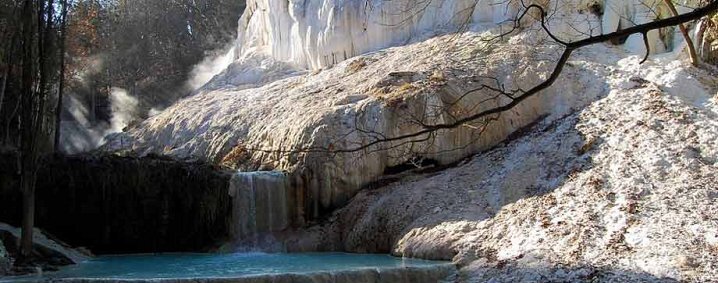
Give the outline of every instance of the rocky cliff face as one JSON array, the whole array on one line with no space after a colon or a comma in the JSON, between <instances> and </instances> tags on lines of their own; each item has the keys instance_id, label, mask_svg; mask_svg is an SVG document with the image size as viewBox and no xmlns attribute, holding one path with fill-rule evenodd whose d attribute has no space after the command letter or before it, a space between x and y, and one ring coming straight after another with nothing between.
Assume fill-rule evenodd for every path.
<instances>
[{"instance_id":1,"label":"rocky cliff face","mask_svg":"<svg viewBox=\"0 0 718 283\"><path fill-rule=\"evenodd\" d=\"M259 0L248 2L248 9L240 21L239 33L237 43L239 57L246 56L254 52L264 52L277 60L291 62L303 68L317 69L333 65L352 57L391 46L404 45L409 41L440 32L452 32L463 25L474 23L498 24L512 18L518 10L515 3L508 5L499 1L477 1L469 0L447 1L340 1L330 0L284 1Z\"/></svg>"},{"instance_id":2,"label":"rocky cliff face","mask_svg":"<svg viewBox=\"0 0 718 283\"><path fill-rule=\"evenodd\" d=\"M112 150L131 150L141 154L163 154L181 158L198 158L239 168L244 171L265 170L287 170L294 186L305 193L298 205L309 219L341 206L361 187L375 180L389 168L403 165L410 161L425 160L441 164L448 164L492 146L520 128L545 115L559 116L596 98L604 92L602 84L590 85L592 72L576 68L567 72L579 81L564 80L544 94L525 102L514 110L468 126L390 143L380 143L362 150L351 150L387 137L393 137L416 132L426 125L445 123L506 103L509 99L481 85L510 89L527 89L544 79L553 66L547 63L533 64L523 59L545 51L555 55L556 47L542 43L545 36L535 31L515 36L510 43L485 44L487 38L500 32L501 28L490 29L482 23L506 20L505 16L486 16L487 10L474 7L467 16L470 23L477 20L476 32L445 36L357 57L320 72L287 78L256 88L237 90L237 86L218 86L182 101L122 136L115 138L106 148ZM299 67L324 67L366 51L421 38L418 31L454 27L462 21L437 15L456 13L470 1L445 1L440 7L432 5L406 27L386 27L385 38L405 40L368 43L330 62L321 59L346 47L337 43L357 40L377 33L344 31L359 25L358 19L365 16L370 30L382 27L381 21L394 6L370 6L366 11L355 5L359 2L309 1L292 8L279 5L279 1L249 3L244 19L239 62L256 51L277 61L285 60ZM318 5L330 27L323 27L334 32L315 42L312 33L305 38L281 33L299 28L313 32L322 21L309 12ZM337 42L329 45L340 49L312 47L306 50L304 57L285 54L287 50L296 50L295 45L313 46L319 42ZM572 3L570 11L582 11L597 20L598 16L590 13L590 5ZM505 6L491 6L489 11L513 11L514 3ZM281 19L296 21L283 29ZM329 153L335 150L351 151L343 154ZM271 17L260 13L278 13ZM306 9L305 17L297 16ZM406 6L417 3L401 2Z\"/></svg>"},{"instance_id":3,"label":"rocky cliff face","mask_svg":"<svg viewBox=\"0 0 718 283\"><path fill-rule=\"evenodd\" d=\"M549 28L564 40L569 41L587 36L610 32L670 16L670 12L660 0L552 0L510 1L500 0L447 0L417 1L413 0L375 1L306 0L298 1L252 0L247 2L247 10L240 21L237 43L237 57L241 58L261 53L280 61L293 63L301 68L320 69L368 52L423 40L436 34L451 33L463 29L479 31L504 25L508 28L513 20L521 13L524 5L538 4L546 8ZM676 37L673 30L656 30L648 33L648 42L652 53L662 53L680 43L682 37ZM633 35L626 40L625 45L629 51L640 53L645 51L642 35ZM699 1L687 0L678 4L681 13L697 5ZM534 12L532 18L537 19L539 14Z\"/></svg>"},{"instance_id":4,"label":"rocky cliff face","mask_svg":"<svg viewBox=\"0 0 718 283\"><path fill-rule=\"evenodd\" d=\"M548 64L531 65L521 61L521 56L532 56L536 50L525 43L503 44L491 47L493 53L482 55L483 60L474 60L473 53L482 51L482 34L468 33L459 40L446 36L376 54L362 56L320 73L285 79L260 88L235 91L219 90L200 94L182 101L129 133L125 145L142 154L160 153L182 158L199 158L240 168L244 171L265 170L287 170L294 186L305 192L304 202L299 204L307 215L315 216L341 205L363 186L381 176L387 168L402 165L412 160L432 160L440 164L448 164L495 145L517 130L543 116L559 117L571 109L582 106L605 93L605 86L598 81L590 67L579 66L566 70L566 78L543 94L528 100L513 110L469 126L391 143L381 143L364 150L339 154L329 153L331 149L352 149L380 139L414 133L422 128L422 124L446 123L509 102L508 98L487 89L479 90L465 96L467 92L484 84L496 85L490 76L498 76L506 89L528 88L544 79L552 66ZM522 65L526 68L513 69L514 65ZM554 48L547 46L543 50L551 52ZM451 43L453 48L441 48Z\"/></svg>"},{"instance_id":5,"label":"rocky cliff face","mask_svg":"<svg viewBox=\"0 0 718 283\"><path fill-rule=\"evenodd\" d=\"M360 252L392 252L396 255L453 260L461 266L462 280L469 282L545 282L586 281L609 282L709 282L717 280L718 218L714 212L718 210L718 82L713 71L696 70L687 63L665 58L639 66L637 58L627 58L598 70L609 86L609 94L582 110L553 122L544 119L523 137L471 158L458 167L440 172L408 177L391 185L360 193L350 204L321 224L284 238L289 250L346 250Z\"/></svg>"},{"instance_id":6,"label":"rocky cliff face","mask_svg":"<svg viewBox=\"0 0 718 283\"><path fill-rule=\"evenodd\" d=\"M415 133L432 125L449 123L507 103L513 99L495 90L526 90L546 80L561 49L549 40L537 21L539 14L533 13L522 21L516 32L504 35L521 9L520 1L349 1L327 0L288 1L249 1L240 24L236 62L196 95L185 99L127 132L111 139L104 149L110 151L129 151L140 155L157 154L182 159L199 159L247 171L283 170L295 195L291 218L299 223L316 218L342 206L364 186L407 164L451 164L497 145L512 134L542 118L554 121L606 95L611 89L605 81L612 61L627 55L622 47L604 47L576 53L555 85L508 111L455 128L388 142L380 141ZM600 1L557 0L530 2L544 6L549 16L546 24L553 33L567 41L618 29L660 17L660 1ZM652 53L669 50L675 37L672 29L649 35ZM630 37L624 47L635 49Z\"/></svg>"}]
</instances>

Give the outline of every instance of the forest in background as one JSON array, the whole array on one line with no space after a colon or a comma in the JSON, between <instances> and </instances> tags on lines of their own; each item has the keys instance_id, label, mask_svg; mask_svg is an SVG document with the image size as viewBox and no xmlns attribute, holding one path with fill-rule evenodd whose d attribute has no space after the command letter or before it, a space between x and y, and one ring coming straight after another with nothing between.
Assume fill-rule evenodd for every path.
<instances>
[{"instance_id":1,"label":"forest in background","mask_svg":"<svg viewBox=\"0 0 718 283\"><path fill-rule=\"evenodd\" d=\"M37 6L36 13L42 15L43 23L37 52L42 52L48 74L45 88L48 112L56 105L62 76L64 94L61 115L62 124L56 125L54 115L49 115L45 131L55 132L54 128L61 125L62 130L58 145L61 152L74 153L94 148L103 136L147 117L193 91L196 85L192 78L205 70L196 70L199 63L227 53L236 36L237 22L244 8L244 1L230 0L173 0L169 1L143 0L49 0L32 2ZM0 0L0 36L5 40L0 46L0 142L5 150L19 146L21 72L22 12L25 1L15 0ZM47 139L47 146L52 152L53 141ZM60 68L63 58L65 69Z\"/></svg>"},{"instance_id":2,"label":"forest in background","mask_svg":"<svg viewBox=\"0 0 718 283\"><path fill-rule=\"evenodd\" d=\"M61 120L80 125L82 129L94 129L89 135L101 137L108 128L115 129L115 122L121 117L120 125L127 125L191 92L198 64L223 53L213 54L210 50L223 50L222 31L237 29L216 28L221 22L209 10L204 12L199 9L214 5L174 1L165 3L50 0L3 1L2 35L0 94L0 118L3 124L3 149L16 150L20 188L23 195L22 246L21 261L31 257L33 222L35 208L34 193L38 169L53 151L57 153ZM565 48L554 70L547 80L526 91L518 90L514 93L501 92L510 99L510 103L463 118L449 124L426 125L422 131L378 141L383 142L408 138L449 128L460 127L471 121L510 110L522 100L547 88L557 79L574 50L591 45L624 37L631 34L642 33L647 43L647 31L678 25L713 14L718 8L718 3L714 0L704 7L689 13L571 42L564 42L552 37ZM539 10L541 19L547 14L541 6L529 6ZM234 38L233 32L228 32L228 43ZM227 12L222 6L215 6L218 11ZM230 25L236 23L236 19L227 19ZM70 131L73 138L80 134ZM175 5L177 9L168 8Z\"/></svg>"},{"instance_id":3,"label":"forest in background","mask_svg":"<svg viewBox=\"0 0 718 283\"><path fill-rule=\"evenodd\" d=\"M198 82L188 79L198 76L197 65L226 52L235 37L238 19L244 7L243 1L229 0L0 0L0 114L0 154L13 160L4 160L3 165L15 164L22 199L22 232L18 265L31 264L35 258L32 247L35 207L35 190L38 171L52 154L81 152L96 147L103 137L149 115L150 110L163 108L192 91ZM200 67L198 72L209 72Z\"/></svg>"}]
</instances>

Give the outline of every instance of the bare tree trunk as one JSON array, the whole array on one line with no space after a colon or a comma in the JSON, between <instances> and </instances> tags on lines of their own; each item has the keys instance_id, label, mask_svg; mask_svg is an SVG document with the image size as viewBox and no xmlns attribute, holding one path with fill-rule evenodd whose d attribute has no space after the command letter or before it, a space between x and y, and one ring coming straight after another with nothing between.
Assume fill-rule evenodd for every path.
<instances>
[{"instance_id":1,"label":"bare tree trunk","mask_svg":"<svg viewBox=\"0 0 718 283\"><path fill-rule=\"evenodd\" d=\"M21 261L31 261L33 242L34 214L34 187L32 186L34 174L31 174L33 165L34 153L32 142L32 126L34 107L33 103L34 87L35 80L33 51L34 45L34 26L33 21L35 18L33 11L34 6L32 0L25 0L23 11L23 25L22 88L21 139L21 149L20 153L21 167L21 185L23 200L23 213L21 226L22 230L21 232L20 251Z\"/></svg>"},{"instance_id":2,"label":"bare tree trunk","mask_svg":"<svg viewBox=\"0 0 718 283\"><path fill-rule=\"evenodd\" d=\"M53 42L52 27L54 14L54 0L41 0L40 11L40 18L44 13L44 18L39 21L38 30L38 55L39 63L38 67L39 73L39 91L36 95L38 105L37 113L34 113L35 119L32 125L33 133L33 144L38 155L41 150L39 147L45 136L45 128L43 126L48 118L46 103L48 99L48 94L50 90L51 72L51 56L54 49Z\"/></svg>"},{"instance_id":3,"label":"bare tree trunk","mask_svg":"<svg viewBox=\"0 0 718 283\"><path fill-rule=\"evenodd\" d=\"M21 242L21 256L23 260L27 261L31 260L33 247L33 235L35 207L35 185L36 175L33 169L32 170L33 165L27 163L27 156L22 161L22 166L23 166L21 178L21 185L23 189L22 196L23 201L22 216L22 221L21 225L22 229Z\"/></svg>"},{"instance_id":4,"label":"bare tree trunk","mask_svg":"<svg viewBox=\"0 0 718 283\"><path fill-rule=\"evenodd\" d=\"M97 97L96 99L96 93L97 89L92 87L90 89L90 121L93 126L97 121L96 104ZM96 79L93 85L93 86L97 85L97 81Z\"/></svg>"},{"instance_id":5,"label":"bare tree trunk","mask_svg":"<svg viewBox=\"0 0 718 283\"><path fill-rule=\"evenodd\" d=\"M16 99L15 105L13 109L8 116L6 124L6 129L5 134L6 132L5 140L8 145L12 145L10 134L10 127L12 124L13 117L15 117L20 108L21 103L21 99ZM19 145L21 143L17 142L15 145ZM18 165L18 171L20 167ZM18 135L18 139L19 137L21 135Z\"/></svg>"},{"instance_id":6,"label":"bare tree trunk","mask_svg":"<svg viewBox=\"0 0 718 283\"><path fill-rule=\"evenodd\" d=\"M2 112L2 108L5 95L5 91L7 83L7 79L9 75L9 63L8 66L3 72L2 78L2 82L0 82L0 115Z\"/></svg>"},{"instance_id":7,"label":"bare tree trunk","mask_svg":"<svg viewBox=\"0 0 718 283\"><path fill-rule=\"evenodd\" d=\"M690 58L692 64L697 66L699 62L695 47L691 39L688 31L684 24L679 24L679 28L686 42L688 49ZM676 9L671 0L664 0L664 2L671 12L674 17L680 15Z\"/></svg>"},{"instance_id":8,"label":"bare tree trunk","mask_svg":"<svg viewBox=\"0 0 718 283\"><path fill-rule=\"evenodd\" d=\"M709 18L705 18L699 22L698 25L696 35L696 43L698 47L697 50L698 54L701 58L705 58L706 54L705 55L706 47L705 34L709 27L711 22Z\"/></svg>"},{"instance_id":9,"label":"bare tree trunk","mask_svg":"<svg viewBox=\"0 0 718 283\"><path fill-rule=\"evenodd\" d=\"M20 170L20 184L22 192L23 214L21 224L22 231L20 243L20 264L32 262L33 252L33 234L35 210L35 195L37 174L41 159L48 145L50 131L45 127L51 114L46 104L49 96L50 88L57 71L54 67L55 45L54 20L55 16L54 5L54 0L25 0L23 5L22 22L22 78L20 98L21 105L19 124L20 152L19 156Z\"/></svg>"},{"instance_id":10,"label":"bare tree trunk","mask_svg":"<svg viewBox=\"0 0 718 283\"><path fill-rule=\"evenodd\" d=\"M66 30L67 26L66 22L68 9L67 6L67 0L62 0L61 30L60 47L60 64L59 85L57 103L55 111L55 123L54 144L53 148L56 153L59 152L60 144L61 130L62 106L64 90L65 65L66 35Z\"/></svg>"},{"instance_id":11,"label":"bare tree trunk","mask_svg":"<svg viewBox=\"0 0 718 283\"><path fill-rule=\"evenodd\" d=\"M9 115L4 115L4 118L7 120L5 130L5 134L0 143L11 144L10 139L10 125L19 108L19 99L16 101L15 106L9 105L12 100L6 101L8 88L8 83L11 82L10 77L12 75L16 75L12 71L17 61L17 46L22 34L17 24L18 19L16 15L22 10L22 6L15 2L13 4L11 21L12 21L8 27L8 32L3 35L10 39L6 42L3 50L5 51L5 62L6 68L4 71L2 82L0 84L0 115L3 109L6 111L10 110ZM0 120L3 120L3 115L0 116Z\"/></svg>"},{"instance_id":12,"label":"bare tree trunk","mask_svg":"<svg viewBox=\"0 0 718 283\"><path fill-rule=\"evenodd\" d=\"M7 59L5 63L6 67L3 71L2 78L2 82L0 82L0 113L1 115L4 100L7 81L8 77L10 73L11 63L11 55L13 52L9 49L13 47L14 39L14 34L12 34L12 31L9 31L7 35L12 35L9 36L10 40L6 42L2 48L8 55L1 59ZM3 36L7 36L4 33ZM0 119L3 117L0 115ZM7 38L9 37L4 37Z\"/></svg>"},{"instance_id":13,"label":"bare tree trunk","mask_svg":"<svg viewBox=\"0 0 718 283\"><path fill-rule=\"evenodd\" d=\"M3 47L3 50L6 52L5 57L6 68L3 70L2 81L0 84L0 113L1 115L4 104L5 95L7 88L8 77L9 77L11 73L10 71L13 65L13 54L15 54L15 46L17 38L17 32L12 30L8 30L7 34L4 34L5 38L10 38ZM15 5L12 12L16 12L16 7ZM9 116L8 119L12 119ZM0 119L2 117L0 114Z\"/></svg>"}]
</instances>

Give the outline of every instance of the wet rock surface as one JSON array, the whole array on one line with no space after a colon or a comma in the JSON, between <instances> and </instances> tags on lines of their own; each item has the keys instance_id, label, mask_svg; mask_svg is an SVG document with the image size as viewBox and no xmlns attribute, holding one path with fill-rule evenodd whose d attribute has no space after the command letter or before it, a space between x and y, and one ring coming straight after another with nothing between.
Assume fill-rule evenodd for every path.
<instances>
[{"instance_id":1,"label":"wet rock surface","mask_svg":"<svg viewBox=\"0 0 718 283\"><path fill-rule=\"evenodd\" d=\"M215 167L196 162L181 162L164 159L148 158L75 156L51 158L39 172L36 193L36 227L41 227L71 245L86 247L96 253L126 253L175 251L198 251L211 248L228 238L231 213L231 199L227 191L231 175L224 172ZM16 189L17 176L12 168L13 158L2 158L12 164L2 166L3 183L0 187L0 221L18 225L21 217L20 194Z\"/></svg>"}]
</instances>

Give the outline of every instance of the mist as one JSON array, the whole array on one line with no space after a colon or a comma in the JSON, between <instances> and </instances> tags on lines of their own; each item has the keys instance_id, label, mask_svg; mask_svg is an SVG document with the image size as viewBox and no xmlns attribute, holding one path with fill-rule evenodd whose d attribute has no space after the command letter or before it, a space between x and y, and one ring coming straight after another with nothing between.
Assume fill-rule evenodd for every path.
<instances>
[{"instance_id":1,"label":"mist","mask_svg":"<svg viewBox=\"0 0 718 283\"><path fill-rule=\"evenodd\" d=\"M120 132L133 123L140 121L139 100L132 96L124 88L113 87L110 92L111 116L109 123L105 121L99 121L92 123L89 117L91 113L87 108L78 98L73 95L68 95L63 103L67 112L71 117L71 119L61 121L60 147L63 152L69 154L74 154L93 150L103 144L107 135Z\"/></svg>"},{"instance_id":2,"label":"mist","mask_svg":"<svg viewBox=\"0 0 718 283\"><path fill-rule=\"evenodd\" d=\"M190 78L187 83L187 84L191 91L196 90L203 86L213 78L224 70L234 61L236 48L233 41L233 43L218 51L214 52L214 54L206 57L198 64L194 66L190 74Z\"/></svg>"},{"instance_id":3,"label":"mist","mask_svg":"<svg viewBox=\"0 0 718 283\"><path fill-rule=\"evenodd\" d=\"M93 150L105 143L105 136L125 131L127 127L140 122L145 118L157 115L164 110L163 105L142 105L137 97L129 93L126 89L112 86L109 98L111 112L109 121L91 121L89 108L73 93L68 94L63 101L64 109L71 119L64 119L61 123L61 138L60 143L61 151L68 154L75 154ZM233 62L235 49L233 44L212 53L192 68L186 83L189 93L202 87L215 76L223 71ZM80 82L87 83L87 77L102 70L102 60L96 60L89 72L81 75ZM135 94L139 96L144 94Z\"/></svg>"}]
</instances>

